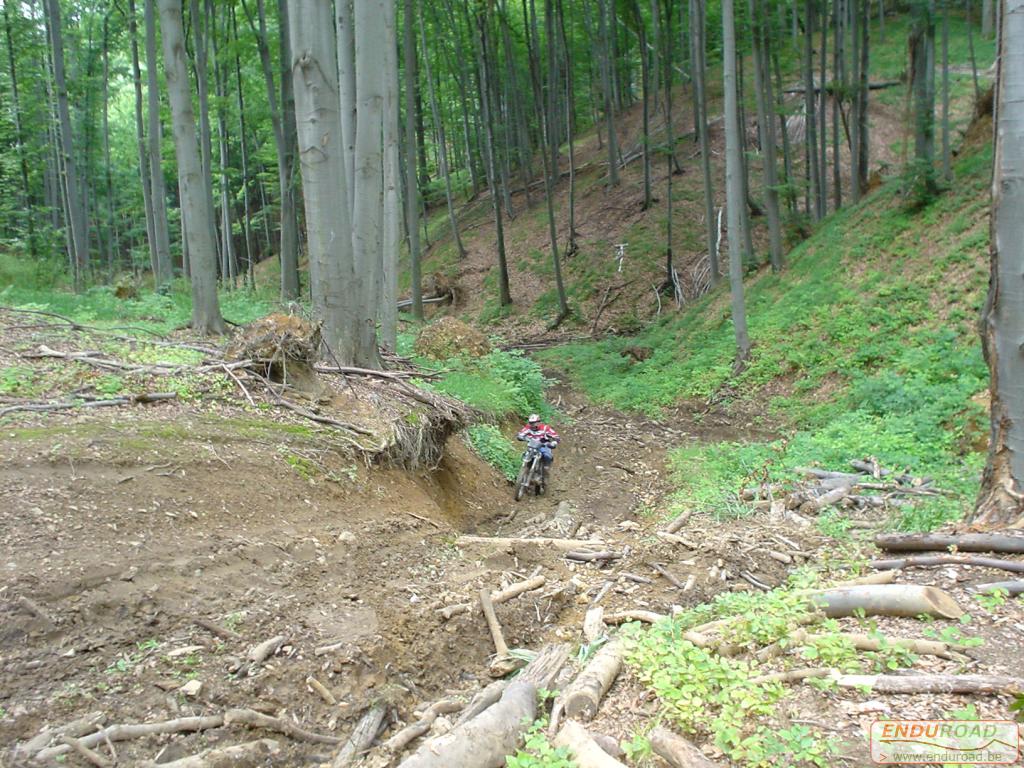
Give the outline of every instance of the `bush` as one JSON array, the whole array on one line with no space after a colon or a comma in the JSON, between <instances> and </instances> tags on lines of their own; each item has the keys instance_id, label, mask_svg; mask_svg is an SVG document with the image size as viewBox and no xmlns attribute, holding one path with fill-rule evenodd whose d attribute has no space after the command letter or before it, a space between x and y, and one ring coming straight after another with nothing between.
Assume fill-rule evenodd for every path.
<instances>
[{"instance_id":1,"label":"bush","mask_svg":"<svg viewBox=\"0 0 1024 768\"><path fill-rule=\"evenodd\" d=\"M519 450L496 426L488 424L473 425L467 430L471 446L477 454L504 475L508 480L514 481L519 470L521 458Z\"/></svg>"}]
</instances>

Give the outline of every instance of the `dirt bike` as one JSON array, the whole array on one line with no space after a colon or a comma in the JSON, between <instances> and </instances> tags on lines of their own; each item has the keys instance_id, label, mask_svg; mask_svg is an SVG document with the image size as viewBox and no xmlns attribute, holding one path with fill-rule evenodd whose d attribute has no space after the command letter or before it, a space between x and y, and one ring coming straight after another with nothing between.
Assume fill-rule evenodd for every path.
<instances>
[{"instance_id":1,"label":"dirt bike","mask_svg":"<svg viewBox=\"0 0 1024 768\"><path fill-rule=\"evenodd\" d=\"M546 481L543 458L541 447L545 444L539 439L530 439L527 443L527 448L523 455L521 467L516 481L514 499L519 502L528 489L533 489L535 495L543 495L546 491Z\"/></svg>"}]
</instances>

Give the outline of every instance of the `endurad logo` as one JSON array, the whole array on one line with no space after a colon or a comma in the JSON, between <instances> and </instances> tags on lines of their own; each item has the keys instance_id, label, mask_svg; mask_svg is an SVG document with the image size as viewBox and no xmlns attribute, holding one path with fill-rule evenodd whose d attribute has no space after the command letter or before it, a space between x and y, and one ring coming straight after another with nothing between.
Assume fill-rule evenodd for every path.
<instances>
[{"instance_id":1,"label":"endurad logo","mask_svg":"<svg viewBox=\"0 0 1024 768\"><path fill-rule=\"evenodd\" d=\"M941 764L956 763L970 765L1010 765L1016 762L1020 753L1020 738L1017 724L1012 721L986 720L891 720L873 722L870 731L871 754L874 762L880 764Z\"/></svg>"}]
</instances>

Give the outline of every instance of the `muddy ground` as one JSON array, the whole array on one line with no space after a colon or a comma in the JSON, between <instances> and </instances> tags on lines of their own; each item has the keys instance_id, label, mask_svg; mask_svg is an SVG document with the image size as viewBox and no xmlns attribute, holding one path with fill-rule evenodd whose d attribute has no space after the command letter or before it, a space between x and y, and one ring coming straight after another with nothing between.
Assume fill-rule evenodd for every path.
<instances>
[{"instance_id":1,"label":"muddy ground","mask_svg":"<svg viewBox=\"0 0 1024 768\"><path fill-rule=\"evenodd\" d=\"M819 561L832 544L820 534L761 516L726 524L695 515L679 533L697 548L657 538L666 506L665 448L690 441L742 437L748 430L713 417L694 423L655 423L590 406L559 384L550 395L566 417L550 494L513 503L510 486L454 436L437 471L416 473L368 467L339 453L327 428L281 420L234 402L179 404L8 417L0 430L0 763L26 763L12 749L47 729L87 716L105 724L151 722L245 707L293 722L317 733L343 738L369 706L387 703L392 732L420 706L452 692L470 693L489 681L486 667L495 647L478 611L445 620L440 608L473 600L481 587L498 588L538 572L546 577L545 586L496 608L510 647L536 649L553 639L579 643L582 617L599 593L607 612L641 608L665 613L709 599L724 589L753 589L736 575L743 570L774 587L792 567ZM119 765L169 761L213 746L273 735L282 747L269 764L288 766L327 764L338 747L233 726L119 742ZM941 696L857 709L864 696L805 691L792 697L782 718L821 722L843 742L848 764L867 764L859 730L872 712L941 714ZM599 537L627 556L611 564L571 564L552 548L459 544L459 533L510 536L545 524L565 501L582 525L577 537ZM1013 673L1024 652L1022 611L1014 605L997 620L978 623L992 641L976 652L978 670ZM629 738L658 706L626 675L617 685L596 727L618 738ZM945 569L927 575L968 601L960 573ZM798 545L788 566L765 554L781 536ZM279 650L260 664L246 658L255 645L281 637ZM657 562L692 588L682 592L653 571ZM984 713L1005 713L1004 699L979 702ZM53 764L86 765L77 755L61 755ZM322 683L336 704L317 694L309 679Z\"/></svg>"}]
</instances>

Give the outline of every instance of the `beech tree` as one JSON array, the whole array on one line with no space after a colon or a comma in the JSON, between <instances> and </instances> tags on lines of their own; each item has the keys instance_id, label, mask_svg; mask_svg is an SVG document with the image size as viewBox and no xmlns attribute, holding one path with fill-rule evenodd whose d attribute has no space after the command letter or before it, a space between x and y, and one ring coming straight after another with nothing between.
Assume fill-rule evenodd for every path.
<instances>
[{"instance_id":1,"label":"beech tree","mask_svg":"<svg viewBox=\"0 0 1024 768\"><path fill-rule=\"evenodd\" d=\"M983 526L1016 527L1024 523L1024 389L1020 384L1024 379L1024 361L1019 342L1024 335L1024 247L1024 218L1020 215L1024 206L1024 48L1019 44L1024 38L1024 0L1006 0L1002 5L1000 17L995 95L994 158L992 190L990 263L991 267L989 289L981 323L982 343L991 378L991 424L989 453L975 510L968 521Z\"/></svg>"},{"instance_id":2,"label":"beech tree","mask_svg":"<svg viewBox=\"0 0 1024 768\"><path fill-rule=\"evenodd\" d=\"M192 328L200 333L224 333L225 325L220 312L217 290L216 246L213 235L215 228L212 203L202 170L186 62L181 0L158 0L167 85L182 198L181 202L185 233L189 247L192 295Z\"/></svg>"}]
</instances>

